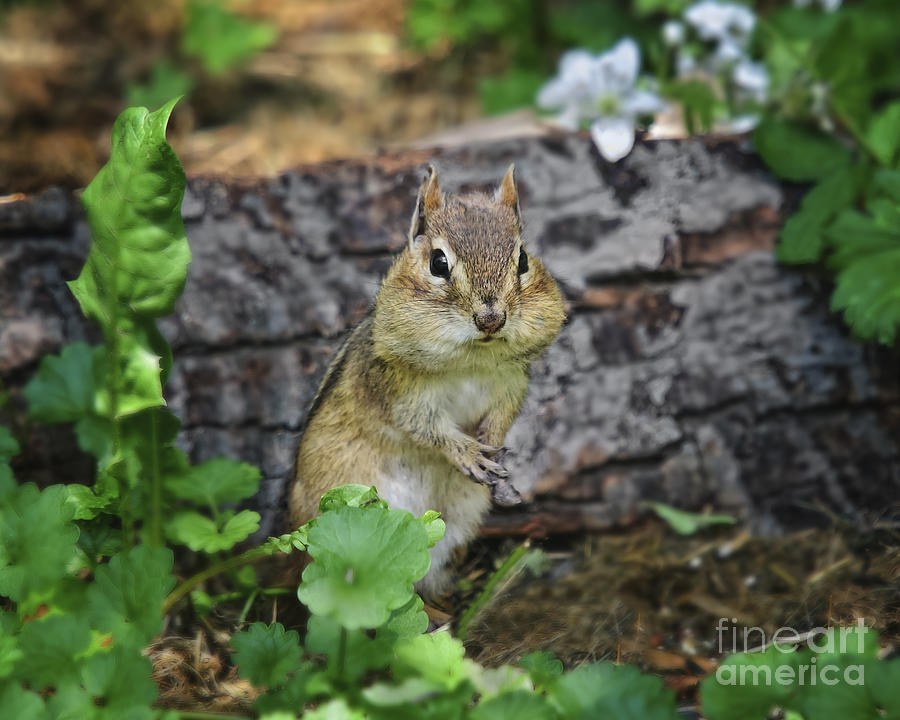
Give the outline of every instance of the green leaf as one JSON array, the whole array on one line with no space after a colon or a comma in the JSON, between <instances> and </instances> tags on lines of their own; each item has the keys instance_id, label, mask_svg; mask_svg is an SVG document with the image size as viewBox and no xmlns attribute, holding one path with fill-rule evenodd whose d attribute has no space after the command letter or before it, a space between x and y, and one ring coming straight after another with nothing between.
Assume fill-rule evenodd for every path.
<instances>
[{"instance_id":1,"label":"green leaf","mask_svg":"<svg viewBox=\"0 0 900 720\"><path fill-rule=\"evenodd\" d=\"M192 91L194 84L193 78L187 73L177 67L167 60L163 59L155 62L151 70L150 75L145 83L129 83L126 88L126 98L128 106L133 106L153 108L161 106L172 98L186 96Z\"/></svg>"},{"instance_id":2,"label":"green leaf","mask_svg":"<svg viewBox=\"0 0 900 720\"><path fill-rule=\"evenodd\" d=\"M286 631L280 622L267 626L263 622L252 623L247 631L235 634L232 638L232 645L235 651L234 662L239 668L240 674L258 687L275 687L284 684L288 675L300 667L302 655L297 631Z\"/></svg>"},{"instance_id":3,"label":"green leaf","mask_svg":"<svg viewBox=\"0 0 900 720\"><path fill-rule=\"evenodd\" d=\"M786 707L794 690L790 684L777 681L794 675L800 656L789 647L779 648L778 644L772 644L764 653L739 653L726 658L713 675L708 676L701 684L701 696L704 715L710 720L761 720L767 717L774 707Z\"/></svg>"},{"instance_id":4,"label":"green leaf","mask_svg":"<svg viewBox=\"0 0 900 720\"><path fill-rule=\"evenodd\" d=\"M429 548L433 547L437 542L443 538L446 530L446 524L441 518L440 513L436 511L430 510L418 519L425 525L428 536Z\"/></svg>"},{"instance_id":5,"label":"green leaf","mask_svg":"<svg viewBox=\"0 0 900 720\"><path fill-rule=\"evenodd\" d=\"M895 101L884 108L873 118L866 133L869 145L876 154L879 162L888 167L896 167L897 156L900 149L900 101Z\"/></svg>"},{"instance_id":6,"label":"green leaf","mask_svg":"<svg viewBox=\"0 0 900 720\"><path fill-rule=\"evenodd\" d=\"M25 690L17 684L10 683L5 685L0 685L0 706L7 717L17 720L46 720L48 716L43 700L37 693Z\"/></svg>"},{"instance_id":7,"label":"green leaf","mask_svg":"<svg viewBox=\"0 0 900 720\"><path fill-rule=\"evenodd\" d=\"M18 646L18 642L15 636L0 631L0 679L4 678L11 674L23 656L23 652Z\"/></svg>"},{"instance_id":8,"label":"green leaf","mask_svg":"<svg viewBox=\"0 0 900 720\"><path fill-rule=\"evenodd\" d=\"M518 720L551 720L559 717L559 713L544 696L520 690L499 695L479 703L469 715L472 720L494 720L498 718L514 718Z\"/></svg>"},{"instance_id":9,"label":"green leaf","mask_svg":"<svg viewBox=\"0 0 900 720\"><path fill-rule=\"evenodd\" d=\"M67 572L67 566L76 555L78 530L72 522L72 507L66 502L67 494L65 486L58 485L49 487L42 492L32 483L21 486L8 495L0 497L0 594L22 604L33 593L50 591Z\"/></svg>"},{"instance_id":10,"label":"green leaf","mask_svg":"<svg viewBox=\"0 0 900 720\"><path fill-rule=\"evenodd\" d=\"M0 426L0 463L6 463L13 457L19 453L20 449L18 443L6 427Z\"/></svg>"},{"instance_id":11,"label":"green leaf","mask_svg":"<svg viewBox=\"0 0 900 720\"><path fill-rule=\"evenodd\" d=\"M428 617L424 610L424 601L415 593L408 603L392 612L387 622L377 630L376 637L391 637L395 639L403 639L424 633L428 626Z\"/></svg>"},{"instance_id":12,"label":"green leaf","mask_svg":"<svg viewBox=\"0 0 900 720\"><path fill-rule=\"evenodd\" d=\"M764 119L757 127L754 134L754 143L757 151L775 175L788 180L799 182L812 181L822 179L838 168L846 167L850 162L850 151L834 138L822 134L816 130L787 120Z\"/></svg>"},{"instance_id":13,"label":"green leaf","mask_svg":"<svg viewBox=\"0 0 900 720\"><path fill-rule=\"evenodd\" d=\"M566 674L556 682L551 692L551 698L567 717L578 718L609 717L618 720L677 720L675 696L673 692L665 688L661 678L642 674L635 666L606 663L597 663L580 667Z\"/></svg>"},{"instance_id":14,"label":"green leaf","mask_svg":"<svg viewBox=\"0 0 900 720\"><path fill-rule=\"evenodd\" d=\"M688 135L693 135L698 131L709 132L712 127L717 99L715 93L709 83L699 80L687 80L670 84L666 88L666 94L673 99L681 102L683 107L685 124Z\"/></svg>"},{"instance_id":15,"label":"green leaf","mask_svg":"<svg viewBox=\"0 0 900 720\"><path fill-rule=\"evenodd\" d=\"M94 699L94 704L104 707L111 717L129 717L129 713L135 710L148 709L157 698L157 688L151 677L153 670L150 660L142 655L139 648L113 647L111 651L97 654L89 658L82 668L82 679L85 688Z\"/></svg>"},{"instance_id":16,"label":"green leaf","mask_svg":"<svg viewBox=\"0 0 900 720\"><path fill-rule=\"evenodd\" d=\"M79 667L75 660L88 646L91 640L91 633L84 619L71 615L52 615L25 624L18 636L19 646L24 656L15 669L14 677L26 682L35 690L46 688L58 688L67 683L79 681Z\"/></svg>"},{"instance_id":17,"label":"green leaf","mask_svg":"<svg viewBox=\"0 0 900 720\"><path fill-rule=\"evenodd\" d=\"M68 284L86 316L99 322L106 339L106 351L101 362L93 362L97 389L96 406L98 412L119 417L150 407L165 405L161 394L160 337L151 319L170 313L184 286L190 254L180 213L185 184L184 173L174 152L165 139L165 126L176 100L150 114L145 108L131 108L121 113L113 128L111 157L81 196L94 241L79 278Z\"/></svg>"},{"instance_id":18,"label":"green leaf","mask_svg":"<svg viewBox=\"0 0 900 720\"><path fill-rule=\"evenodd\" d=\"M328 615L348 629L377 628L387 621L392 611L407 604L413 594L413 583L425 575L430 564L427 532L423 524L407 512L376 507L361 508L348 506L321 515L310 529L308 551L315 561L304 570L298 596L314 614Z\"/></svg>"},{"instance_id":19,"label":"green leaf","mask_svg":"<svg viewBox=\"0 0 900 720\"><path fill-rule=\"evenodd\" d=\"M429 634L417 635L397 644L394 650L394 659L391 664L394 677L400 680L408 678L420 678L431 684L434 688L446 691L452 690L478 672L479 668L474 662L465 658L463 643L448 632L435 632Z\"/></svg>"},{"instance_id":20,"label":"green leaf","mask_svg":"<svg viewBox=\"0 0 900 720\"><path fill-rule=\"evenodd\" d=\"M107 419L92 414L84 417L77 421L74 427L79 448L86 452L90 453L103 462L112 451L112 441L114 433L112 423Z\"/></svg>"},{"instance_id":21,"label":"green leaf","mask_svg":"<svg viewBox=\"0 0 900 720\"><path fill-rule=\"evenodd\" d=\"M286 534L276 537L269 537L266 541L266 545L269 549L270 553L279 552L287 554L292 552L294 549L302 551L306 550L308 542L308 536L309 526L305 524L291 533Z\"/></svg>"},{"instance_id":22,"label":"green leaf","mask_svg":"<svg viewBox=\"0 0 900 720\"><path fill-rule=\"evenodd\" d=\"M60 355L47 355L41 361L37 371L26 386L24 393L29 405L29 415L39 421L52 423L76 421L93 413L95 405L94 362L102 348L93 348L81 341L62 348Z\"/></svg>"},{"instance_id":23,"label":"green leaf","mask_svg":"<svg viewBox=\"0 0 900 720\"><path fill-rule=\"evenodd\" d=\"M654 502L646 502L645 505L650 508L676 532L683 535L691 535L708 526L719 524L733 524L737 521L733 516L690 513L662 503Z\"/></svg>"},{"instance_id":24,"label":"green leaf","mask_svg":"<svg viewBox=\"0 0 900 720\"><path fill-rule=\"evenodd\" d=\"M272 44L277 37L276 27L267 23L247 21L229 11L222 3L215 0L192 0L188 3L186 24L181 39L182 48L185 53L199 57L209 73L219 74L240 63Z\"/></svg>"},{"instance_id":25,"label":"green leaf","mask_svg":"<svg viewBox=\"0 0 900 720\"><path fill-rule=\"evenodd\" d=\"M304 720L365 720L366 716L362 711L350 708L344 699L338 697L320 705L313 710L307 711L303 713Z\"/></svg>"},{"instance_id":26,"label":"green leaf","mask_svg":"<svg viewBox=\"0 0 900 720\"><path fill-rule=\"evenodd\" d=\"M808 263L818 261L825 246L825 228L839 212L853 203L861 189L863 173L859 167L850 166L838 169L824 179L804 196L800 209L787 220L781 232L777 255L780 261L788 263Z\"/></svg>"},{"instance_id":27,"label":"green leaf","mask_svg":"<svg viewBox=\"0 0 900 720\"><path fill-rule=\"evenodd\" d=\"M234 503L253 496L257 493L261 475L259 469L251 465L234 461L226 458L217 458L189 468L186 472L166 478L166 488L177 497L198 504L217 507L224 503Z\"/></svg>"},{"instance_id":28,"label":"green leaf","mask_svg":"<svg viewBox=\"0 0 900 720\"><path fill-rule=\"evenodd\" d=\"M243 541L259 528L260 515L256 511L244 510L229 518L220 529L213 520L199 513L191 511L177 513L166 525L166 534L174 542L186 545L192 550L212 553L228 549Z\"/></svg>"},{"instance_id":29,"label":"green leaf","mask_svg":"<svg viewBox=\"0 0 900 720\"><path fill-rule=\"evenodd\" d=\"M165 548L143 545L115 555L108 564L96 569L95 578L88 591L89 614L94 627L99 630L112 633L116 644L143 647L159 632L162 626L161 608L164 599L176 582L172 574L173 560L172 550Z\"/></svg>"},{"instance_id":30,"label":"green leaf","mask_svg":"<svg viewBox=\"0 0 900 720\"><path fill-rule=\"evenodd\" d=\"M831 300L831 309L844 311L845 320L857 335L865 339L875 339L887 344L892 343L900 322L900 228L884 228L875 219L846 209L828 229L827 237L835 249L829 259L830 266L837 269L836 287Z\"/></svg>"},{"instance_id":31,"label":"green leaf","mask_svg":"<svg viewBox=\"0 0 900 720\"><path fill-rule=\"evenodd\" d=\"M354 507L376 507L387 508L388 504L379 498L375 487L357 484L347 484L327 491L320 500L319 507L319 512L324 513L347 506Z\"/></svg>"},{"instance_id":32,"label":"green leaf","mask_svg":"<svg viewBox=\"0 0 900 720\"><path fill-rule=\"evenodd\" d=\"M382 635L372 639L362 630L344 630L335 620L322 616L312 616L309 621L305 643L306 649L309 653L327 656L327 671L331 677L344 682L355 682L364 677L368 671L383 669L388 665L394 638L385 639Z\"/></svg>"},{"instance_id":33,"label":"green leaf","mask_svg":"<svg viewBox=\"0 0 900 720\"><path fill-rule=\"evenodd\" d=\"M563 664L554 654L546 651L534 651L523 656L519 661L519 665L528 672L536 687L544 689L551 687L563 673Z\"/></svg>"}]
</instances>

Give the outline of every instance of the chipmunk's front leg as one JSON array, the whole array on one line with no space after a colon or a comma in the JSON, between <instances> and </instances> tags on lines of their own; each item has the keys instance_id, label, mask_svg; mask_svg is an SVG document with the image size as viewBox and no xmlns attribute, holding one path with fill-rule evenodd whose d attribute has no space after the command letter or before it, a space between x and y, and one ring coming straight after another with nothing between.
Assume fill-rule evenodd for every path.
<instances>
[{"instance_id":1,"label":"chipmunk's front leg","mask_svg":"<svg viewBox=\"0 0 900 720\"><path fill-rule=\"evenodd\" d=\"M450 416L443 408L425 403L420 396L417 402L398 402L395 407L394 421L398 428L404 430L419 445L437 450L450 462L466 475L479 483L493 486L499 481L508 477L508 471L495 459L503 449L483 442L463 432Z\"/></svg>"},{"instance_id":2,"label":"chipmunk's front leg","mask_svg":"<svg viewBox=\"0 0 900 720\"><path fill-rule=\"evenodd\" d=\"M498 398L489 411L480 422L475 435L476 440L489 446L499 448L499 452L493 456L497 463L501 461L507 450L503 445L504 439L509 428L520 410L527 387L527 378L525 385L517 393L514 386L508 388L509 391ZM492 494L495 503L499 505L515 505L522 502L522 498L513 485L508 482L508 472L501 482L492 485Z\"/></svg>"}]
</instances>

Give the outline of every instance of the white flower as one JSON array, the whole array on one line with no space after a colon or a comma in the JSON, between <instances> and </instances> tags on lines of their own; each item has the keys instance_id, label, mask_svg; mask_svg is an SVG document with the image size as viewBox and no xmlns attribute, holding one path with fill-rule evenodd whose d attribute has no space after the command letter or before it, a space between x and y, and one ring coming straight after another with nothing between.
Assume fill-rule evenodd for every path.
<instances>
[{"instance_id":1,"label":"white flower","mask_svg":"<svg viewBox=\"0 0 900 720\"><path fill-rule=\"evenodd\" d=\"M713 0L701 0L685 10L684 19L695 28L702 39L717 43L716 59L723 63L735 62L742 56L755 26L756 18L752 11L741 5Z\"/></svg>"},{"instance_id":2,"label":"white flower","mask_svg":"<svg viewBox=\"0 0 900 720\"><path fill-rule=\"evenodd\" d=\"M575 129L584 121L590 122L591 136L604 158L614 162L626 156L633 146L635 119L640 115L653 114L663 108L663 103L655 93L635 87L640 66L640 51L634 40L626 37L608 51L594 56L584 50L575 50L565 53L560 60L558 74L541 89L537 98L538 106L547 109L561 109L558 121L567 127Z\"/></svg>"},{"instance_id":3,"label":"white flower","mask_svg":"<svg viewBox=\"0 0 900 720\"><path fill-rule=\"evenodd\" d=\"M740 59L734 67L732 74L732 80L738 90L757 103L764 103L767 97L769 85L769 75L763 64L752 61L744 57Z\"/></svg>"},{"instance_id":4,"label":"white flower","mask_svg":"<svg viewBox=\"0 0 900 720\"><path fill-rule=\"evenodd\" d=\"M683 43L685 36L685 30L684 26L681 22L674 20L669 20L663 25L662 32L664 42L669 46L678 46Z\"/></svg>"}]
</instances>

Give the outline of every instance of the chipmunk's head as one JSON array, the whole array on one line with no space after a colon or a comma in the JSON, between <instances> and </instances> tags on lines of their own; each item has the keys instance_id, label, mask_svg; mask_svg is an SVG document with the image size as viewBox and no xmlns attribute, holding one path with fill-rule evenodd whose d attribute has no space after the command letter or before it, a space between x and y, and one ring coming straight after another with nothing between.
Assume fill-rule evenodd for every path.
<instances>
[{"instance_id":1,"label":"chipmunk's head","mask_svg":"<svg viewBox=\"0 0 900 720\"><path fill-rule=\"evenodd\" d=\"M407 245L385 278L376 303L376 331L385 330L398 345L406 342L408 359L426 364L455 358L491 361L514 357L529 360L553 341L565 317L557 284L539 261L528 253L522 241L522 222L513 168L511 164L494 195L479 193L456 196L442 193L435 168L429 168L418 193Z\"/></svg>"}]
</instances>

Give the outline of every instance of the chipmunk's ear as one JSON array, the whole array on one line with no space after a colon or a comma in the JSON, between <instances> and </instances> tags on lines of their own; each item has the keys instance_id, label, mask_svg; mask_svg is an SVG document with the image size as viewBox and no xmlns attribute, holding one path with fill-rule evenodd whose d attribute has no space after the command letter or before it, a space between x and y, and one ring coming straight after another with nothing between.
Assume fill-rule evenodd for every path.
<instances>
[{"instance_id":1,"label":"chipmunk's ear","mask_svg":"<svg viewBox=\"0 0 900 720\"><path fill-rule=\"evenodd\" d=\"M423 180L418 192L415 209L412 218L409 236L411 246L417 237L425 235L426 218L428 214L441 207L443 200L436 169L429 165L427 174Z\"/></svg>"},{"instance_id":2,"label":"chipmunk's ear","mask_svg":"<svg viewBox=\"0 0 900 720\"><path fill-rule=\"evenodd\" d=\"M515 164L510 164L495 194L495 199L498 203L510 207L514 212L519 222L521 223L521 214L519 206L518 195L515 179Z\"/></svg>"}]
</instances>

